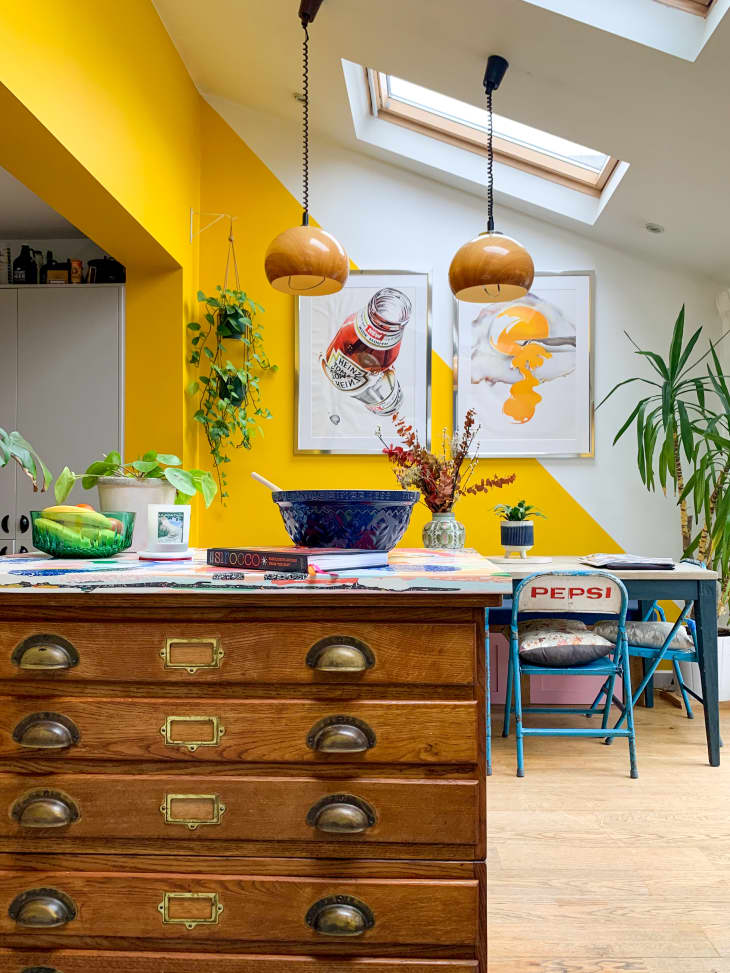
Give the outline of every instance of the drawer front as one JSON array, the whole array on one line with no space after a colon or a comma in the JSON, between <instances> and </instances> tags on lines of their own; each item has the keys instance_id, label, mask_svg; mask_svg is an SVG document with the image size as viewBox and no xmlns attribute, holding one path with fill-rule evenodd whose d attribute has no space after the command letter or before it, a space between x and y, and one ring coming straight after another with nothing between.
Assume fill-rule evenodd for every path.
<instances>
[{"instance_id":1,"label":"drawer front","mask_svg":"<svg viewBox=\"0 0 730 973\"><path fill-rule=\"evenodd\" d=\"M374 624L312 622L192 624L127 623L77 624L55 623L42 627L29 623L0 624L0 679L12 679L27 685L39 680L93 682L181 684L193 686L220 682L258 684L385 684L468 685L474 682L475 651L474 628L468 624Z\"/></svg>"},{"instance_id":2,"label":"drawer front","mask_svg":"<svg viewBox=\"0 0 730 973\"><path fill-rule=\"evenodd\" d=\"M0 949L0 973L38 973L39 966L55 973L151 973L227 973L478 973L477 961L442 960L368 959L330 961L325 958L315 960L302 956L279 957L275 956L215 955L148 952L110 952L70 950L15 952Z\"/></svg>"},{"instance_id":3,"label":"drawer front","mask_svg":"<svg viewBox=\"0 0 730 973\"><path fill-rule=\"evenodd\" d=\"M317 855L317 845L376 843L473 845L478 838L478 781L383 780L368 778L321 780L310 778L201 777L82 775L59 774L44 778L0 776L0 838L41 839L58 852L72 839L186 841L192 846L214 841L303 842L311 844L308 854Z\"/></svg>"},{"instance_id":4,"label":"drawer front","mask_svg":"<svg viewBox=\"0 0 730 973\"><path fill-rule=\"evenodd\" d=\"M456 702L305 701L293 700L163 699L158 700L59 697L0 698L0 756L34 759L43 756L64 765L80 759L200 761L289 762L312 764L352 762L409 764L459 763L474 764L477 760L477 705L474 701Z\"/></svg>"},{"instance_id":5,"label":"drawer front","mask_svg":"<svg viewBox=\"0 0 730 973\"><path fill-rule=\"evenodd\" d=\"M280 943L290 945L310 954L335 950L343 954L363 953L381 947L461 947L473 957L478 935L478 884L476 880L448 880L320 879L259 876L228 876L224 878L201 876L50 872L0 873L0 933L6 946L33 945L35 936L67 946L83 936L90 946L94 938L135 939L193 944L237 943L260 946L263 953Z\"/></svg>"}]
</instances>

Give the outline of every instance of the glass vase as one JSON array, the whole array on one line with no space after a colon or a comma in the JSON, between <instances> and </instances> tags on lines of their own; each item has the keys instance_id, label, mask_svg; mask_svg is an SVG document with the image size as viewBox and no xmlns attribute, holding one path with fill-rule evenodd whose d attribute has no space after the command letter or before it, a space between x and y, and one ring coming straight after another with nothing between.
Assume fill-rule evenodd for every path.
<instances>
[{"instance_id":1,"label":"glass vase","mask_svg":"<svg viewBox=\"0 0 730 973\"><path fill-rule=\"evenodd\" d=\"M424 547L432 549L463 550L465 542L465 526L456 519L453 511L439 513L433 513L431 521L424 526L422 536Z\"/></svg>"}]
</instances>

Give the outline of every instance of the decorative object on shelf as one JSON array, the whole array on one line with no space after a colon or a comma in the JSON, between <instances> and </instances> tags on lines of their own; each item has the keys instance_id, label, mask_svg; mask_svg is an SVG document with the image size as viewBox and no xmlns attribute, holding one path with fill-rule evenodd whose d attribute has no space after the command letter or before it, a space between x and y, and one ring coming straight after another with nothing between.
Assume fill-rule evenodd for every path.
<instances>
[{"instance_id":1,"label":"decorative object on shelf","mask_svg":"<svg viewBox=\"0 0 730 973\"><path fill-rule=\"evenodd\" d=\"M33 545L40 550L57 558L108 558L128 549L132 543L136 513L128 511L108 511L102 514L87 505L72 506L58 505L31 512Z\"/></svg>"},{"instance_id":2,"label":"decorative object on shelf","mask_svg":"<svg viewBox=\"0 0 730 973\"><path fill-rule=\"evenodd\" d=\"M507 60L498 55L491 55L488 60L483 82L487 99L488 120L487 137L488 165L487 195L488 213L487 230L461 247L452 260L449 270L449 280L452 292L458 300L479 304L510 301L520 298L527 294L533 282L534 268L532 258L524 247L515 240L496 231L493 216L493 123L492 100L493 93L500 85L508 66Z\"/></svg>"},{"instance_id":3,"label":"decorative object on shelf","mask_svg":"<svg viewBox=\"0 0 730 973\"><path fill-rule=\"evenodd\" d=\"M323 0L302 0L298 15L304 32L303 49L303 207L302 224L283 231L270 244L265 256L265 270L267 278L274 288L288 294L307 296L318 296L337 293L348 279L349 259L341 244L325 230L309 225L309 38L308 27L314 20Z\"/></svg>"},{"instance_id":4,"label":"decorative object on shelf","mask_svg":"<svg viewBox=\"0 0 730 973\"><path fill-rule=\"evenodd\" d=\"M204 325L193 321L186 326L192 333L192 352L188 363L201 369L199 376L188 385L188 395L198 396L198 407L193 417L203 428L218 481L220 499L223 505L228 497L225 464L229 463L231 449L243 447L250 450L255 432L263 433L259 421L271 418L272 412L261 403L260 374L268 372L275 373L278 367L270 362L264 350L262 326L257 317L265 310L240 289L240 285L231 220L228 242L229 246L223 283L217 287L217 296L208 296L198 291L198 300L205 304ZM235 289L228 289L228 276L232 269Z\"/></svg>"},{"instance_id":5,"label":"decorative object on shelf","mask_svg":"<svg viewBox=\"0 0 730 973\"><path fill-rule=\"evenodd\" d=\"M0 470L13 460L16 462L20 468L31 480L34 492L45 492L51 484L52 474L36 451L26 439L17 431L8 432L0 426Z\"/></svg>"},{"instance_id":6,"label":"decorative object on shelf","mask_svg":"<svg viewBox=\"0 0 730 973\"><path fill-rule=\"evenodd\" d=\"M428 445L430 438L430 282L428 273L400 271L354 271L340 294L298 301L296 323L296 451L302 453L338 453L363 454L380 452L375 437L381 417L396 414L407 418Z\"/></svg>"},{"instance_id":7,"label":"decorative object on shelf","mask_svg":"<svg viewBox=\"0 0 730 973\"><path fill-rule=\"evenodd\" d=\"M501 542L506 559L515 554L524 559L534 544L534 525L531 517L545 517L545 515L524 500L520 500L516 505L501 504L494 507L494 511L501 519L500 530Z\"/></svg>"},{"instance_id":8,"label":"decorative object on shelf","mask_svg":"<svg viewBox=\"0 0 730 973\"><path fill-rule=\"evenodd\" d=\"M417 433L407 421L396 415L392 417L396 432L403 445L387 444L380 430L376 431L384 452L393 465L396 478L404 489L414 488L420 492L422 501L434 515L434 519L422 529L424 546L433 548L462 549L465 541L465 528L453 518L453 506L461 496L486 492L493 488L500 488L515 481L515 474L485 478L469 485L476 468L478 447L476 439L480 427L476 425L474 411L468 411L465 418L462 432L449 438L444 427L440 454L434 454L421 444Z\"/></svg>"},{"instance_id":9,"label":"decorative object on shelf","mask_svg":"<svg viewBox=\"0 0 730 973\"><path fill-rule=\"evenodd\" d=\"M279 508L286 531L295 545L312 548L341 548L384 551L394 548L406 531L418 495L414 490L296 490L273 492L272 498Z\"/></svg>"},{"instance_id":10,"label":"decorative object on shelf","mask_svg":"<svg viewBox=\"0 0 730 973\"><path fill-rule=\"evenodd\" d=\"M182 498L201 494L207 507L212 503L218 488L210 472L196 469L190 470L181 469L181 461L177 456L149 451L139 459L124 464L118 451L111 451L100 460L91 463L84 474L75 474L66 466L58 477L54 488L57 501L61 504L68 497L76 481L81 479L84 489L98 488L101 508L105 511L122 509L132 511L137 515L132 548L137 551L146 546L147 524L147 508L150 503L171 505Z\"/></svg>"},{"instance_id":11,"label":"decorative object on shelf","mask_svg":"<svg viewBox=\"0 0 730 973\"><path fill-rule=\"evenodd\" d=\"M532 291L524 298L507 304L479 307L455 301L454 357L457 373L455 377L455 413L459 422L469 409L474 409L483 429L479 456L490 457L592 456L594 448L592 381L592 330L594 273L590 272L537 273Z\"/></svg>"},{"instance_id":12,"label":"decorative object on shelf","mask_svg":"<svg viewBox=\"0 0 730 973\"><path fill-rule=\"evenodd\" d=\"M151 504L147 505L147 539L144 551L139 552L140 560L186 560L193 557L188 547L191 515L191 506L180 504Z\"/></svg>"}]
</instances>

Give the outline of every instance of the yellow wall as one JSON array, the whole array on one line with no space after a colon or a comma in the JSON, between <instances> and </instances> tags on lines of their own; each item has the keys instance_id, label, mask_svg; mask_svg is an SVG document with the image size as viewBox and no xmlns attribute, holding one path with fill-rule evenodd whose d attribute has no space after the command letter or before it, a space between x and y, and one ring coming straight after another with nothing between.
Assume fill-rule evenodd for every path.
<instances>
[{"instance_id":1,"label":"yellow wall","mask_svg":"<svg viewBox=\"0 0 730 973\"><path fill-rule=\"evenodd\" d=\"M128 454L145 448L190 453L190 439L185 439L183 380L183 324L195 292L195 249L189 240L190 208L199 208L199 124L201 99L149 0L124 0L123 4L88 0L44 0L0 18L0 163L77 227L128 267L126 331L127 339L126 425Z\"/></svg>"},{"instance_id":2,"label":"yellow wall","mask_svg":"<svg viewBox=\"0 0 730 973\"><path fill-rule=\"evenodd\" d=\"M285 488L391 488L396 485L391 469L383 456L294 456L294 299L273 290L266 281L262 264L267 245L281 229L300 222L300 206L268 168L206 102L202 112L202 157L201 208L213 212L226 212L240 216L234 227L243 289L267 309L263 317L266 351L279 368L278 374L265 376L262 381L264 400L275 416L264 425L265 439L256 440L251 451L239 450L227 468L231 499L226 509L216 502L207 512L201 511L201 542L205 544L275 544L288 542L277 510L264 489L250 480L250 470L256 470ZM498 547L498 522L489 509L496 503L525 496L539 502L549 519L538 522L536 552L574 553L578 550L617 550L611 538L535 460L482 461L480 473L517 472L515 487L465 499L458 504L457 515L467 526L468 544L486 552ZM200 237L200 278L202 290L210 293L222 279L226 250L227 227L219 224ZM434 441L442 427L451 423L452 370L434 353L432 365L432 406ZM420 530L430 515L424 505L417 505L404 543L420 547ZM206 444L201 437L200 462L204 465Z\"/></svg>"}]
</instances>

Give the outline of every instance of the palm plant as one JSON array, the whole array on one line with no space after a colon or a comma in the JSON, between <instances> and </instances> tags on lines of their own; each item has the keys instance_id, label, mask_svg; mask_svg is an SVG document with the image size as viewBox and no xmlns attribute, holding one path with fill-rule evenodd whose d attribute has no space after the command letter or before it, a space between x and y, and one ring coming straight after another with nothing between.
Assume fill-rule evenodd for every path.
<instances>
[{"instance_id":1,"label":"palm plant","mask_svg":"<svg viewBox=\"0 0 730 973\"><path fill-rule=\"evenodd\" d=\"M5 467L12 459L16 462L24 473L32 480L34 492L43 492L49 487L52 477L51 473L30 443L17 431L8 432L0 427L0 468Z\"/></svg>"},{"instance_id":2,"label":"palm plant","mask_svg":"<svg viewBox=\"0 0 730 973\"><path fill-rule=\"evenodd\" d=\"M613 439L614 446L631 426L635 426L638 470L642 481L648 490L655 491L657 479L665 494L670 484L679 498L683 550L687 550L692 542L692 524L688 508L686 486L681 456L692 467L698 456L698 435L705 412L706 388L711 382L709 377L693 374L698 365L711 353L712 348L690 363L690 357L700 337L702 328L698 328L684 344L685 309L683 305L675 323L667 359L654 352L640 348L626 331L626 336L635 348L635 353L646 359L654 373L654 377L637 376L626 379L616 384L599 404L599 408L622 386L637 382L648 387L648 394L641 397Z\"/></svg>"}]
</instances>

